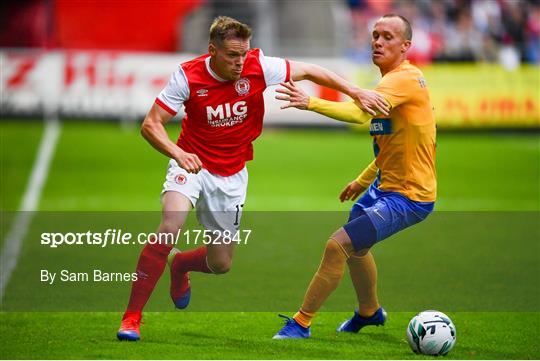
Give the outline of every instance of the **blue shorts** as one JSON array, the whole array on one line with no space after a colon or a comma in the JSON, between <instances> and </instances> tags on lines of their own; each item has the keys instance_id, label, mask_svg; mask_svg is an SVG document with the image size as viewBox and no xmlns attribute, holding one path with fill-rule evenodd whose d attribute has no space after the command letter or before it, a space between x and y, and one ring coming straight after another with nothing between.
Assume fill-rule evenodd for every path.
<instances>
[{"instance_id":1,"label":"blue shorts","mask_svg":"<svg viewBox=\"0 0 540 361\"><path fill-rule=\"evenodd\" d=\"M377 179L353 206L350 212L348 223L343 227L352 241L353 246L356 251L363 249L370 248L376 243L400 231L425 219L433 210L434 206L434 202L416 202L411 200L397 192L388 192L382 191L377 188L379 183Z\"/></svg>"}]
</instances>

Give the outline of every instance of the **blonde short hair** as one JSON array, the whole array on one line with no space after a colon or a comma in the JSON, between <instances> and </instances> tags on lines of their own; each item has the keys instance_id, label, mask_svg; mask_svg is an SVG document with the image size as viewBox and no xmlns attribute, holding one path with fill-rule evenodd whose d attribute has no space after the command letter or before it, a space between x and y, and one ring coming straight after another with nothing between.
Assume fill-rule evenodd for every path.
<instances>
[{"instance_id":1,"label":"blonde short hair","mask_svg":"<svg viewBox=\"0 0 540 361\"><path fill-rule=\"evenodd\" d=\"M234 19L226 16L220 16L215 18L210 28L209 37L209 41L217 45L221 45L224 40L231 38L237 38L246 40L250 39L252 35L252 31L249 26Z\"/></svg>"}]
</instances>

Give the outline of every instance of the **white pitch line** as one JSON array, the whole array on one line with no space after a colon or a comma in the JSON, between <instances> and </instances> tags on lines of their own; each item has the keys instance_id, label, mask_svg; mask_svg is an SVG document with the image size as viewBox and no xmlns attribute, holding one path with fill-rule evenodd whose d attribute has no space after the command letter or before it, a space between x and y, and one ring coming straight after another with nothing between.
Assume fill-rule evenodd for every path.
<instances>
[{"instance_id":1,"label":"white pitch line","mask_svg":"<svg viewBox=\"0 0 540 361\"><path fill-rule=\"evenodd\" d=\"M2 301L5 294L6 287L17 264L21 249L34 213L37 209L38 204L43 186L47 177L60 132L60 121L55 117L50 119L46 123L45 128L37 154L25 192L18 211L3 245L0 257L0 302Z\"/></svg>"}]
</instances>

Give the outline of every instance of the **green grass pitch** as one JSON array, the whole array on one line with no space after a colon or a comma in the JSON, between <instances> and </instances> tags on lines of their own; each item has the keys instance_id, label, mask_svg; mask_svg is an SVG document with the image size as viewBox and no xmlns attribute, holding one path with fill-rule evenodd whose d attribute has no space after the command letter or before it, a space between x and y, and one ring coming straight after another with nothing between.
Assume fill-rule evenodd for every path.
<instances>
[{"instance_id":1,"label":"green grass pitch","mask_svg":"<svg viewBox=\"0 0 540 361\"><path fill-rule=\"evenodd\" d=\"M32 297L33 266L57 257L59 262L76 262L66 250L49 251L27 239L8 288L0 316L0 358L5 359L396 359L426 359L411 352L405 341L405 327L412 315L437 303L452 318L457 328L457 345L447 358L468 359L540 359L540 270L538 215L540 208L540 154L538 134L439 133L437 161L439 187L436 216L374 247L374 252L379 265L381 302L390 310L387 325L365 330L357 335L337 335L334 329L354 308L354 291L346 278L313 323L311 340L274 341L270 338L283 325L277 311L290 314L301 301L302 294L317 265L325 239L352 204L340 204L337 198L340 190L373 158L368 135L350 131L316 130L267 130L255 144L255 160L249 164L250 177L246 212L273 211L320 215L322 211L332 211L327 223L317 222L324 232L295 229L294 224L280 224L262 240L238 249L232 273L218 278L193 275L194 297L189 311L173 312L167 295L168 274L162 278L150 302L142 328L142 343L117 343L115 336L121 314L121 307L127 300L129 287L87 289L91 300L114 306L88 306L89 312L81 312L85 288L70 289L42 294L50 303L41 308L24 303ZM63 123L61 135L40 202L41 211L159 211L159 197L167 160L145 143L136 130L109 123L71 123ZM39 122L1 122L0 126L2 242L21 198L35 155L43 127ZM133 268L139 247L124 249L89 250L84 256L101 261L104 266ZM42 312L48 308L61 311L63 304L74 312ZM169 129L173 139L179 129L173 125ZM157 223L147 225L153 230Z\"/></svg>"}]
</instances>

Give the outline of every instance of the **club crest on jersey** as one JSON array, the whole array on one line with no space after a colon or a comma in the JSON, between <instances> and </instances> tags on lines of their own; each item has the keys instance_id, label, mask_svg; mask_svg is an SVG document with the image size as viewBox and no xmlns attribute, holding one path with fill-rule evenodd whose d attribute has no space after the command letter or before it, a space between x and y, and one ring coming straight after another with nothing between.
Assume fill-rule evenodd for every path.
<instances>
[{"instance_id":1,"label":"club crest on jersey","mask_svg":"<svg viewBox=\"0 0 540 361\"><path fill-rule=\"evenodd\" d=\"M187 179L185 175L179 174L175 176L175 182L180 185L182 185L186 183L187 181Z\"/></svg>"},{"instance_id":2,"label":"club crest on jersey","mask_svg":"<svg viewBox=\"0 0 540 361\"><path fill-rule=\"evenodd\" d=\"M250 89L250 83L248 79L244 78L239 78L235 83L235 90L237 91L238 95L242 96L248 94Z\"/></svg>"}]
</instances>

